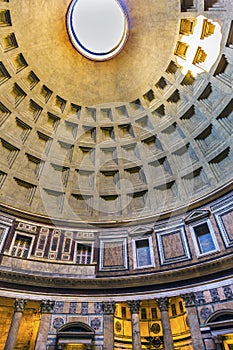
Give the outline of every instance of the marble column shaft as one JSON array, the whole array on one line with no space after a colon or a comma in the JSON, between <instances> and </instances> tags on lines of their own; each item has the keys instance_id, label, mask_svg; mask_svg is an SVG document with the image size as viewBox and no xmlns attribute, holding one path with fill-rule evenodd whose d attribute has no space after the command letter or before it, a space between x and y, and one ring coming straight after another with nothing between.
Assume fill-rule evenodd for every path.
<instances>
[{"instance_id":1,"label":"marble column shaft","mask_svg":"<svg viewBox=\"0 0 233 350\"><path fill-rule=\"evenodd\" d=\"M50 325L50 319L51 315L50 315L53 309L55 302L47 300L43 300L41 303L41 312L42 314L39 329L36 343L35 350L46 350L48 334Z\"/></svg>"},{"instance_id":2,"label":"marble column shaft","mask_svg":"<svg viewBox=\"0 0 233 350\"><path fill-rule=\"evenodd\" d=\"M168 314L169 303L169 299L165 297L166 298L160 298L156 299L156 301L159 307L161 315L162 326L163 334L164 348L168 350L172 350L174 349L172 333L170 322L169 313Z\"/></svg>"},{"instance_id":3,"label":"marble column shaft","mask_svg":"<svg viewBox=\"0 0 233 350\"><path fill-rule=\"evenodd\" d=\"M184 299L184 301L187 312L189 326L192 340L193 350L205 350L205 348L203 340L200 329L196 308L196 298L194 293L188 293L180 296Z\"/></svg>"},{"instance_id":4,"label":"marble column shaft","mask_svg":"<svg viewBox=\"0 0 233 350\"><path fill-rule=\"evenodd\" d=\"M115 307L115 302L103 302L102 307L103 305L104 317L104 350L114 350L114 317Z\"/></svg>"},{"instance_id":5,"label":"marble column shaft","mask_svg":"<svg viewBox=\"0 0 233 350\"><path fill-rule=\"evenodd\" d=\"M134 301L129 301L128 303L130 307L131 314L132 330L132 350L141 350L142 348L141 344L140 325L139 313L140 305L140 301L136 300Z\"/></svg>"},{"instance_id":6,"label":"marble column shaft","mask_svg":"<svg viewBox=\"0 0 233 350\"><path fill-rule=\"evenodd\" d=\"M10 328L6 342L4 350L10 350L14 349L16 342L19 329L21 320L23 315L24 308L26 304L27 301L23 299L16 299L15 302L15 306L14 304L15 309L11 324Z\"/></svg>"}]
</instances>

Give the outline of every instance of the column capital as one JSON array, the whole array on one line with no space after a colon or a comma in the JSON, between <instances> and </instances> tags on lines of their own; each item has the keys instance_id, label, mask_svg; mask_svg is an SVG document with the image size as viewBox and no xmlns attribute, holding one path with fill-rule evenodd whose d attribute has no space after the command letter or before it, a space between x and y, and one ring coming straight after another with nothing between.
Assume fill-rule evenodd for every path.
<instances>
[{"instance_id":1,"label":"column capital","mask_svg":"<svg viewBox=\"0 0 233 350\"><path fill-rule=\"evenodd\" d=\"M130 308L131 314L136 313L138 314L139 313L140 305L140 301L138 300L134 300L132 301L128 301L128 304Z\"/></svg>"},{"instance_id":2,"label":"column capital","mask_svg":"<svg viewBox=\"0 0 233 350\"><path fill-rule=\"evenodd\" d=\"M46 300L42 300L40 305L41 309L41 313L51 313L53 310L55 303L54 301Z\"/></svg>"},{"instance_id":3,"label":"column capital","mask_svg":"<svg viewBox=\"0 0 233 350\"><path fill-rule=\"evenodd\" d=\"M155 299L158 305L160 311L168 311L169 305L169 298L167 297L163 297L165 298L157 298Z\"/></svg>"},{"instance_id":4,"label":"column capital","mask_svg":"<svg viewBox=\"0 0 233 350\"><path fill-rule=\"evenodd\" d=\"M14 305L14 311L17 312L23 312L26 304L27 302L27 300L23 299L16 299Z\"/></svg>"},{"instance_id":5,"label":"column capital","mask_svg":"<svg viewBox=\"0 0 233 350\"><path fill-rule=\"evenodd\" d=\"M194 292L190 292L192 293L181 294L182 299L183 298L185 305L185 307L191 307L196 305L196 296Z\"/></svg>"},{"instance_id":6,"label":"column capital","mask_svg":"<svg viewBox=\"0 0 233 350\"><path fill-rule=\"evenodd\" d=\"M103 310L105 314L114 314L116 306L116 303L113 301L109 302L103 302L102 304Z\"/></svg>"}]
</instances>

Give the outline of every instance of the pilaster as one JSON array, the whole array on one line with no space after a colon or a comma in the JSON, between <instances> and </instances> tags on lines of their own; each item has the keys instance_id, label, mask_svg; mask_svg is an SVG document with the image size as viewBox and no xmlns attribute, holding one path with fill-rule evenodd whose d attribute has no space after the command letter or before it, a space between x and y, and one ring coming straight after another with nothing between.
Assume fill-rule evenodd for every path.
<instances>
[{"instance_id":1,"label":"pilaster","mask_svg":"<svg viewBox=\"0 0 233 350\"><path fill-rule=\"evenodd\" d=\"M40 305L41 311L41 321L40 323L38 335L36 343L35 350L46 350L46 346L47 342L48 334L50 323L50 314L52 313L55 303L54 301L46 300L42 300Z\"/></svg>"},{"instance_id":2,"label":"pilaster","mask_svg":"<svg viewBox=\"0 0 233 350\"><path fill-rule=\"evenodd\" d=\"M186 309L187 309L188 322L189 324L192 341L193 346L193 350L203 350L205 349L203 340L200 329L197 312L196 309L196 298L195 294L193 292L181 295L184 301Z\"/></svg>"},{"instance_id":3,"label":"pilaster","mask_svg":"<svg viewBox=\"0 0 233 350\"><path fill-rule=\"evenodd\" d=\"M109 301L111 302L103 302L102 304L104 315L104 350L113 350L114 348L114 315L116 306L114 301Z\"/></svg>"}]
</instances>

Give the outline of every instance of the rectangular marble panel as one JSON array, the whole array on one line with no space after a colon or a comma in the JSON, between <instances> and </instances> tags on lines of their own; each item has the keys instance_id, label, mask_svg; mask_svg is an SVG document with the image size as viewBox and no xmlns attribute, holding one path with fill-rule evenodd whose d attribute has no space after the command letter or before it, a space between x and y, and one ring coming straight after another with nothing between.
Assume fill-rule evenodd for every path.
<instances>
[{"instance_id":1,"label":"rectangular marble panel","mask_svg":"<svg viewBox=\"0 0 233 350\"><path fill-rule=\"evenodd\" d=\"M159 253L161 262L162 265L167 264L179 262L185 260L190 259L190 254L186 236L184 228L182 227L175 228L169 230L169 229L161 231L156 234L158 242Z\"/></svg>"},{"instance_id":2,"label":"rectangular marble panel","mask_svg":"<svg viewBox=\"0 0 233 350\"><path fill-rule=\"evenodd\" d=\"M103 270L110 270L125 269L127 268L126 245L126 240L127 239L124 238L120 239L104 239L100 241L100 269Z\"/></svg>"},{"instance_id":3,"label":"rectangular marble panel","mask_svg":"<svg viewBox=\"0 0 233 350\"><path fill-rule=\"evenodd\" d=\"M220 217L225 228L226 233L229 239L229 242L233 243L233 229L232 225L233 219L233 211L226 213L220 216Z\"/></svg>"},{"instance_id":4,"label":"rectangular marble panel","mask_svg":"<svg viewBox=\"0 0 233 350\"><path fill-rule=\"evenodd\" d=\"M233 245L233 230L232 226L233 218L233 207L231 203L230 205L229 205L218 210L214 213L214 216L217 222L218 226L226 247L229 247Z\"/></svg>"},{"instance_id":5,"label":"rectangular marble panel","mask_svg":"<svg viewBox=\"0 0 233 350\"><path fill-rule=\"evenodd\" d=\"M105 267L110 266L123 266L123 253L124 255L123 246L123 242L121 241L117 241L119 242L105 242L104 245L104 261L103 259L104 264L103 264Z\"/></svg>"}]
</instances>

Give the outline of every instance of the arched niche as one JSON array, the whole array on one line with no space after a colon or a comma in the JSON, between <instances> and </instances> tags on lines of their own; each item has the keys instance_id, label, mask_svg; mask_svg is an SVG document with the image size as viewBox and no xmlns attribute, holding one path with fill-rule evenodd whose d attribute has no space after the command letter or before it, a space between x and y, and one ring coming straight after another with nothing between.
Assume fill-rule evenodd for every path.
<instances>
[{"instance_id":1,"label":"arched niche","mask_svg":"<svg viewBox=\"0 0 233 350\"><path fill-rule=\"evenodd\" d=\"M61 350L91 350L95 332L93 328L86 324L81 322L70 322L60 327L57 331L57 341L58 349Z\"/></svg>"},{"instance_id":2,"label":"arched niche","mask_svg":"<svg viewBox=\"0 0 233 350\"><path fill-rule=\"evenodd\" d=\"M215 342L216 348L218 350L233 350L233 330L232 326L233 322L233 309L226 309L224 310L219 310L211 314L206 320L205 324L210 328L214 342Z\"/></svg>"}]
</instances>

